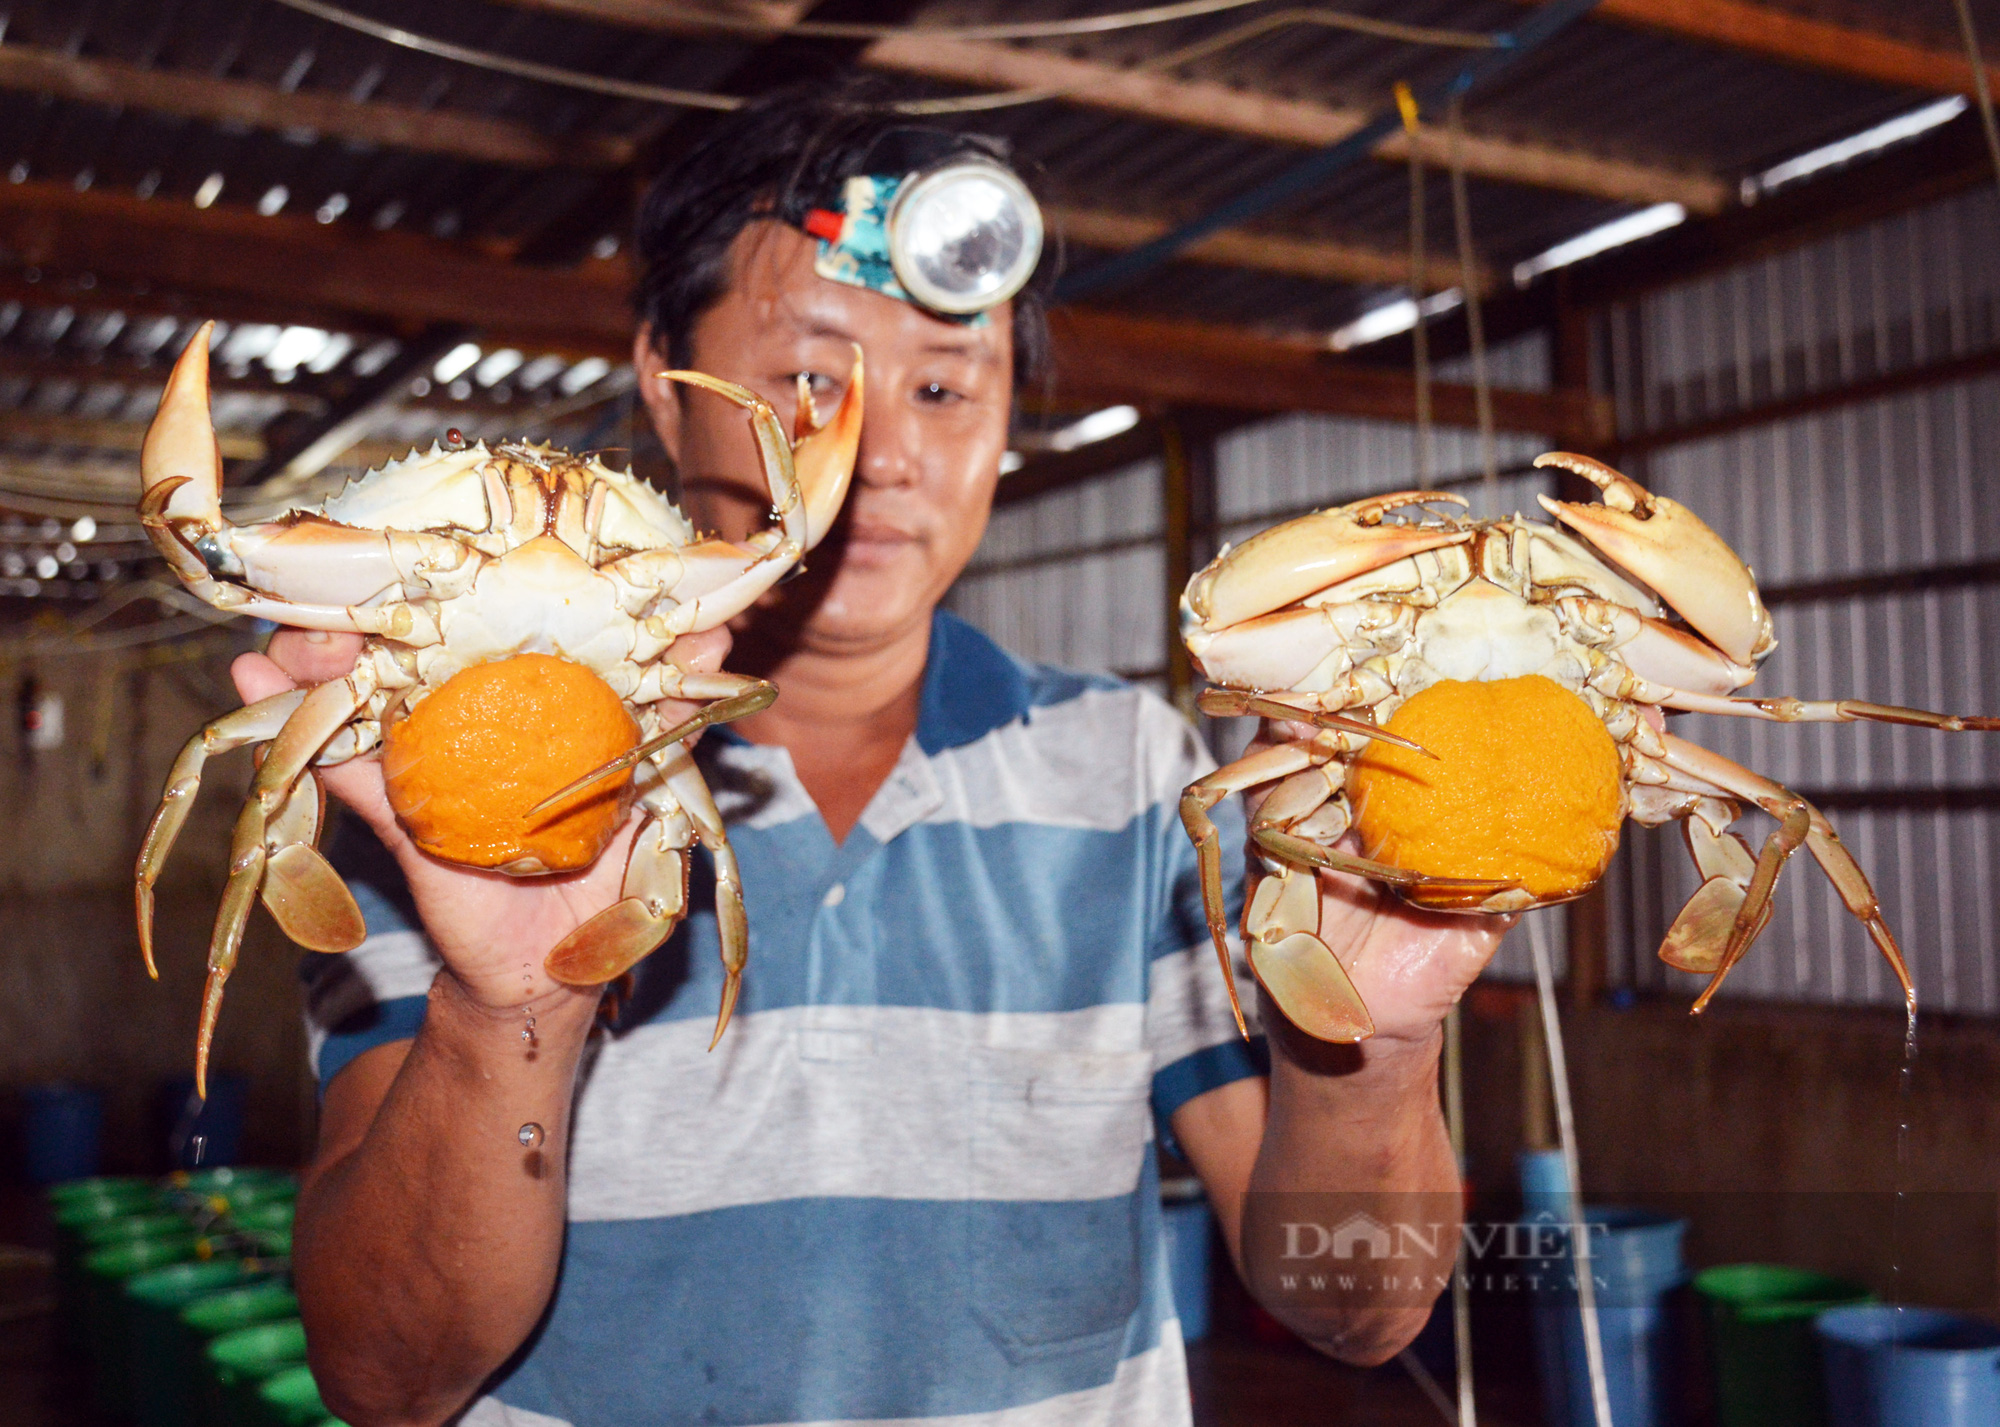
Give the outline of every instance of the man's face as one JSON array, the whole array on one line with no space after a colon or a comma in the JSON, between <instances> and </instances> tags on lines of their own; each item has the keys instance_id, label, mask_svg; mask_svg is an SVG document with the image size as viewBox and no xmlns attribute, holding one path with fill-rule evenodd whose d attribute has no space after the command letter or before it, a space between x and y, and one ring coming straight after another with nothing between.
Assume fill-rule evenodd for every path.
<instances>
[{"instance_id":1,"label":"man's face","mask_svg":"<svg viewBox=\"0 0 2000 1427\"><path fill-rule=\"evenodd\" d=\"M807 563L808 577L778 591L803 647L862 649L882 644L927 618L980 543L1008 434L1012 373L1011 314L1003 307L981 326L942 321L905 302L818 276L813 267L815 243L785 225L759 221L740 234L732 252L735 279L722 299L698 321L692 340L692 367L746 386L768 399L791 430L798 373L808 374L821 418L828 418L844 392L855 344L865 356L865 411L856 471L842 519ZM653 376L666 365L642 331L636 354L642 392L663 441L682 473L684 501L698 526L738 541L768 523L769 496L743 411L712 394L676 387Z\"/></svg>"}]
</instances>

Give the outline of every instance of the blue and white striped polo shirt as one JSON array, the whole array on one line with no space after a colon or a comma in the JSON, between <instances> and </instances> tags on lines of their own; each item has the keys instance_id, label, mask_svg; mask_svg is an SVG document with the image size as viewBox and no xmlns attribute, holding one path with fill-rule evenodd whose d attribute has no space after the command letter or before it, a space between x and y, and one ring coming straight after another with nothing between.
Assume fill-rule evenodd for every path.
<instances>
[{"instance_id":1,"label":"blue and white striped polo shirt","mask_svg":"<svg viewBox=\"0 0 2000 1427\"><path fill-rule=\"evenodd\" d=\"M1020 663L961 620L937 615L916 735L846 842L835 845L781 749L710 735L701 753L743 867L751 956L736 1019L713 1054L706 1049L721 984L709 877L699 870L689 922L638 969L635 993L587 1057L573 1133L568 1236L553 1310L466 1420L477 1425L967 1423L990 1427L1187 1423L1188 1385L1160 1240L1153 1126L1195 1095L1255 1072L1205 936L1194 856L1176 815L1181 788L1213 765L1187 725L1161 700L1126 685ZM324 1082L365 1048L414 1033L436 966L380 847L370 868L345 857L371 932L354 954L306 958L316 1070ZM1240 883L1241 813L1222 807L1228 886Z\"/></svg>"}]
</instances>

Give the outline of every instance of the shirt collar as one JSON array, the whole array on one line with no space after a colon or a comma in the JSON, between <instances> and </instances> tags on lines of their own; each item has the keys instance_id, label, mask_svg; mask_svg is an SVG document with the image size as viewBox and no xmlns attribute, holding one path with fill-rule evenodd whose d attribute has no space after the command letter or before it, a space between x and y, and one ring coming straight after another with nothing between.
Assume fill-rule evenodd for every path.
<instances>
[{"instance_id":1,"label":"shirt collar","mask_svg":"<svg viewBox=\"0 0 2000 1427\"><path fill-rule=\"evenodd\" d=\"M934 613L930 646L922 688L916 741L924 753L931 756L972 742L998 728L1028 716L1033 706L1033 692L1024 667L980 630L942 608Z\"/></svg>"},{"instance_id":2,"label":"shirt collar","mask_svg":"<svg viewBox=\"0 0 2000 1427\"><path fill-rule=\"evenodd\" d=\"M1028 716L1035 703L1026 668L975 626L941 608L934 612L931 638L921 690L915 745L928 757L973 742L996 729ZM727 725L711 730L707 736L728 745L747 745L748 741Z\"/></svg>"}]
</instances>

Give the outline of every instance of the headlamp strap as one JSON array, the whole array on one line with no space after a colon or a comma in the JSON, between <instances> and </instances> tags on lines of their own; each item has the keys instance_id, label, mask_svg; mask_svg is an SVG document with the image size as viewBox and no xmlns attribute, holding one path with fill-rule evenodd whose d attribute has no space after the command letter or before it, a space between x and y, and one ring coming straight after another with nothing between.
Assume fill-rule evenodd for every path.
<instances>
[{"instance_id":1,"label":"headlamp strap","mask_svg":"<svg viewBox=\"0 0 2000 1427\"><path fill-rule=\"evenodd\" d=\"M805 232L819 241L814 270L826 279L868 289L922 307L897 280L890 257L887 223L889 208L906 178L879 173L856 175L845 180L841 196L842 213L816 208L808 210L799 224ZM933 316L974 326L983 325L988 319L984 312L961 317L931 312Z\"/></svg>"}]
</instances>

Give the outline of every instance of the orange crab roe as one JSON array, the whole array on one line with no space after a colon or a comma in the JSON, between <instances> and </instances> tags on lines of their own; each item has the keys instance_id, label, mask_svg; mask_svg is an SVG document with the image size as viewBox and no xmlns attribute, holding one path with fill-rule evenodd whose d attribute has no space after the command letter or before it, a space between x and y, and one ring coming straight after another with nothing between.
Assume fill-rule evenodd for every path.
<instances>
[{"instance_id":1,"label":"orange crab roe","mask_svg":"<svg viewBox=\"0 0 2000 1427\"><path fill-rule=\"evenodd\" d=\"M389 802L421 849L446 860L475 867L554 872L581 869L595 860L620 825L629 806L630 772L581 792L529 823L523 816L542 799L637 745L640 729L618 695L593 671L570 661L543 654L524 654L460 670L385 732L383 762Z\"/></svg>"},{"instance_id":2,"label":"orange crab roe","mask_svg":"<svg viewBox=\"0 0 2000 1427\"><path fill-rule=\"evenodd\" d=\"M1533 675L1489 682L1441 681L1401 704L1385 726L1438 756L1434 759L1376 741L1350 766L1347 785L1363 854L1398 867L1448 876L1498 879L1524 887L1542 902L1577 896L1599 878L1616 850L1624 803L1619 753L1604 725L1583 700L1547 677ZM1406 893L1414 902L1459 907L1474 899L1413 888Z\"/></svg>"}]
</instances>

